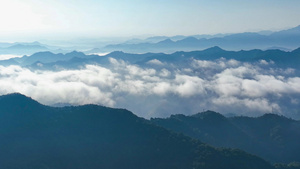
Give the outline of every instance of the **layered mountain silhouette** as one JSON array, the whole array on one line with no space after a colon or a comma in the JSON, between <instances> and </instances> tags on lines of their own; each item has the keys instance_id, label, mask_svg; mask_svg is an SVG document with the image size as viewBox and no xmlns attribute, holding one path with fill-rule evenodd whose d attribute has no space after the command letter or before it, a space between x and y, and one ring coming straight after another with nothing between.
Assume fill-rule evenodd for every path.
<instances>
[{"instance_id":1,"label":"layered mountain silhouette","mask_svg":"<svg viewBox=\"0 0 300 169\"><path fill-rule=\"evenodd\" d=\"M48 45L44 45L38 42L34 42L30 43L15 43L11 44L7 43L6 44L4 43L0 44L0 54L16 54L21 55L30 54L42 51L46 51L51 50L46 46Z\"/></svg>"},{"instance_id":2,"label":"layered mountain silhouette","mask_svg":"<svg viewBox=\"0 0 300 169\"><path fill-rule=\"evenodd\" d=\"M126 42L124 43L108 45L100 50L104 51L111 51L120 50L126 52L140 53L141 52L165 52L186 51L190 51L203 49L208 48L214 46L219 46L225 49L230 50L237 50L264 49L273 48L277 46L277 48L281 48L294 49L300 47L300 26L294 28L286 30L271 33L251 32L239 33L227 35L213 36L194 36L177 38L169 37L154 37L152 38L161 41L152 41L148 39L144 41L136 41L130 43Z\"/></svg>"},{"instance_id":3,"label":"layered mountain silhouette","mask_svg":"<svg viewBox=\"0 0 300 169\"><path fill-rule=\"evenodd\" d=\"M238 61L251 62L256 62L262 60L270 61L275 62L277 66L282 67L289 67L297 69L300 62L300 48L294 50L290 52L288 52L276 49L265 50L259 50L259 49L244 51L246 50L236 51L227 51L217 46L200 51L184 52L176 52L171 54L157 53L134 54L126 53L119 51L113 52L104 56L92 55L87 55L81 52L74 51L69 53L63 54L62 53L56 54L49 52L39 52L29 56L24 56L20 58L12 58L8 60L1 60L0 63L2 65L13 65L30 66L33 68L41 68L40 66L36 66L42 64L44 69L52 69L56 66L60 66L66 68L76 68L83 65L88 64L96 64L105 65L109 63L109 58L121 59L132 64L136 64L144 66L150 61L155 59L164 62L178 64L182 65L183 64L190 61L191 59L206 60L214 60L222 58L229 59L227 60L233 59Z\"/></svg>"},{"instance_id":4,"label":"layered mountain silhouette","mask_svg":"<svg viewBox=\"0 0 300 169\"><path fill-rule=\"evenodd\" d=\"M21 168L25 169L34 168L83 168L87 169L110 168L125 168L132 169L136 168L151 169L183 168L187 169L191 168L212 169L230 169L250 168L263 169L274 168L267 162L256 156L251 155L236 149L216 149L201 142L181 134L177 134L157 126L146 120L138 117L126 110L122 109L115 109L94 105L89 105L73 107L54 108L42 105L32 99L20 94L5 95L0 97L0 160L1 168Z\"/></svg>"},{"instance_id":5,"label":"layered mountain silhouette","mask_svg":"<svg viewBox=\"0 0 300 169\"><path fill-rule=\"evenodd\" d=\"M48 45L47 44L43 44L37 41L33 42L24 42L6 43L0 43L0 55L3 54L22 55L31 55L35 53L49 51L57 53L59 52L64 53L71 51L66 49L61 49L61 47Z\"/></svg>"},{"instance_id":6,"label":"layered mountain silhouette","mask_svg":"<svg viewBox=\"0 0 300 169\"><path fill-rule=\"evenodd\" d=\"M233 50L237 51L240 50L263 49L261 50L270 49L279 49L289 51L298 48L300 45L300 25L297 27L276 32L267 31L255 32L249 32L230 34L202 35L197 35L185 36L179 35L170 37L166 36L156 36L143 39L132 39L114 44L110 41L104 42L93 42L96 40L92 40L89 42L76 42L77 46L72 46L72 43L58 42L52 42L53 46L37 42L28 42L0 43L0 54L30 55L34 53L48 51L56 53L66 53L73 50L84 49L86 54L101 53L106 53L116 51L122 51L128 53L146 53L150 52L155 53L159 52L168 53L173 53L177 51L189 51L202 50L214 46L218 46L227 50Z\"/></svg>"},{"instance_id":7,"label":"layered mountain silhouette","mask_svg":"<svg viewBox=\"0 0 300 169\"><path fill-rule=\"evenodd\" d=\"M299 143L300 137L300 121L298 121L274 114L266 114L260 117L253 118L251 117L235 117L227 118L220 114L212 111L207 111L190 116L180 115L173 115L167 119L157 118L150 120L155 124L200 140L211 145L219 147L224 147L239 148L246 151L264 158L273 162L287 162L300 161L300 147Z\"/></svg>"}]
</instances>

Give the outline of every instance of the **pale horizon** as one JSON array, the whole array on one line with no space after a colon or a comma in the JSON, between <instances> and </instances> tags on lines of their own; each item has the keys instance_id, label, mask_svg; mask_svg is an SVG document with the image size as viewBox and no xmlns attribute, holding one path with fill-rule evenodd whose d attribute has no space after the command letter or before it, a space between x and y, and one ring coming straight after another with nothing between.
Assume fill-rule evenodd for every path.
<instances>
[{"instance_id":1,"label":"pale horizon","mask_svg":"<svg viewBox=\"0 0 300 169\"><path fill-rule=\"evenodd\" d=\"M47 0L43 1L31 0L12 0L1 2L0 9L1 29L0 27L1 42L6 41L32 41L44 39L47 40L68 40L84 38L99 38L112 37L127 38L131 37L168 36L185 35L183 36L210 34L208 35L218 34L250 32L255 32L267 30L273 31L277 31L298 26L300 23L300 1L289 0L285 1L276 0L271 2L266 0L245 2L224 0L217 2L213 2L206 0L199 1L193 0L187 2L182 0L170 1L171 0L163 1L159 0L149 2L144 0L140 1L116 1L112 2L91 0L79 1L74 2L69 0L60 1L56 0Z\"/></svg>"}]
</instances>

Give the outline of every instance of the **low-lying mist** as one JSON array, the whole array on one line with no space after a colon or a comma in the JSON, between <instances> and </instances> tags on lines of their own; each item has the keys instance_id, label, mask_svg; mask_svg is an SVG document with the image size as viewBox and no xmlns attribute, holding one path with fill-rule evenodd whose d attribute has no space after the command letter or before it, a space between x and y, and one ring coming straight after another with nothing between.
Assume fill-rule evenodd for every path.
<instances>
[{"instance_id":1,"label":"low-lying mist","mask_svg":"<svg viewBox=\"0 0 300 169\"><path fill-rule=\"evenodd\" d=\"M154 117L165 117L175 113L192 114L208 109L218 111L222 113L232 113L238 115L256 116L265 113L275 113L294 118L300 118L300 78L295 69L289 68L277 68L274 62L268 62L264 60L253 63L242 62L235 60L227 60L222 58L214 61L209 61L190 59L188 64L176 66L171 63L166 63L155 59L150 61L143 67L120 60L110 58L110 62L107 66L93 65L86 65L78 69L67 69L51 71L47 70L33 70L29 68L17 66L0 66L0 95L17 92L27 95L46 105L53 105L59 103L68 103L73 105L92 104L98 104L111 107L125 108L132 111L139 116L147 118Z\"/></svg>"}]
</instances>

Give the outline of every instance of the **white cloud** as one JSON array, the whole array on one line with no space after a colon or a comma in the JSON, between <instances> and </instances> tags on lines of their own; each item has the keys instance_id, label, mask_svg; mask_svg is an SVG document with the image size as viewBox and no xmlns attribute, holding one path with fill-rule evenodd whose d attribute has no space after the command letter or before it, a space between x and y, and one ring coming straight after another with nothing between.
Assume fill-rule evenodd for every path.
<instances>
[{"instance_id":1,"label":"white cloud","mask_svg":"<svg viewBox=\"0 0 300 169\"><path fill-rule=\"evenodd\" d=\"M242 80L244 80L240 78L232 75L221 75L223 76L218 75L218 78L214 81L212 85L214 90L220 95L230 96L235 95L239 95L241 92L241 88Z\"/></svg>"},{"instance_id":2,"label":"white cloud","mask_svg":"<svg viewBox=\"0 0 300 169\"><path fill-rule=\"evenodd\" d=\"M147 64L157 65L161 66L164 65L162 62L156 59L155 59L148 61Z\"/></svg>"},{"instance_id":3,"label":"white cloud","mask_svg":"<svg viewBox=\"0 0 300 169\"><path fill-rule=\"evenodd\" d=\"M196 68L200 68L217 69L222 69L232 67L232 68L240 66L242 64L238 61L233 59L227 60L223 58L219 58L221 59L213 60L214 61L202 60L192 59L192 67Z\"/></svg>"},{"instance_id":4,"label":"white cloud","mask_svg":"<svg viewBox=\"0 0 300 169\"><path fill-rule=\"evenodd\" d=\"M160 82L156 84L155 85L153 88L153 92L158 95L165 95L171 91L172 91L172 89L171 84L170 84L166 82Z\"/></svg>"},{"instance_id":5,"label":"white cloud","mask_svg":"<svg viewBox=\"0 0 300 169\"><path fill-rule=\"evenodd\" d=\"M268 65L269 63L265 60L260 60L259 63L263 65Z\"/></svg>"},{"instance_id":6,"label":"white cloud","mask_svg":"<svg viewBox=\"0 0 300 169\"><path fill-rule=\"evenodd\" d=\"M144 117L151 117L151 115L162 116L166 116L175 113L185 113L190 114L198 112L205 108L227 113L228 111L239 114L254 113L278 112L289 113L289 106L296 107L300 105L300 77L294 77L288 76L283 72L289 69L276 69L262 68L257 65L230 60L221 59L216 61L208 61L204 62L196 61L199 67L180 66L176 67L165 64L163 69L159 68L144 68L111 58L110 61L111 64L105 67L94 65L87 65L77 70L43 71L35 71L17 66L0 67L0 94L5 94L15 92L19 92L32 97L44 104L66 103L77 104L89 104L87 103L99 104L107 106L128 108L137 114ZM217 67L205 67L209 65L213 65ZM282 100L290 100L287 102L282 102ZM196 62L192 59L191 64Z\"/></svg>"},{"instance_id":7,"label":"white cloud","mask_svg":"<svg viewBox=\"0 0 300 169\"><path fill-rule=\"evenodd\" d=\"M265 85L255 80L252 80L246 79L242 81L242 87L243 95L250 97L261 97L265 96L267 91L266 86L263 86Z\"/></svg>"},{"instance_id":8,"label":"white cloud","mask_svg":"<svg viewBox=\"0 0 300 169\"><path fill-rule=\"evenodd\" d=\"M239 114L243 114L244 115L250 111L250 112L257 113L270 113L275 110L278 112L281 111L279 106L277 104L271 103L266 99L262 98L249 99L249 98L244 99L240 99L236 97L218 97L220 98L215 98L211 101L215 104L220 106L229 107L234 107L238 110L240 110Z\"/></svg>"},{"instance_id":9,"label":"white cloud","mask_svg":"<svg viewBox=\"0 0 300 169\"><path fill-rule=\"evenodd\" d=\"M1 54L0 56L0 60L7 60L13 58L19 58L23 56L24 55L19 55L5 54Z\"/></svg>"},{"instance_id":10,"label":"white cloud","mask_svg":"<svg viewBox=\"0 0 300 169\"><path fill-rule=\"evenodd\" d=\"M211 61L202 60L198 60L194 59L194 61L192 63L193 67L198 68L212 68L219 67L219 64Z\"/></svg>"},{"instance_id":11,"label":"white cloud","mask_svg":"<svg viewBox=\"0 0 300 169\"><path fill-rule=\"evenodd\" d=\"M41 72L33 72L28 69L17 66L12 66L6 67L0 66L0 93L5 94L15 92L19 92L30 96L45 104L52 104L60 102L63 103L80 104L95 103L113 106L114 102L111 98L111 94L108 92L104 92L100 90L97 84L92 84L87 77L90 76L90 79L95 79L99 78L104 77L101 73L95 71L95 69L91 69L91 66L87 66L85 70L64 71L56 72L45 71ZM93 77L91 77L91 72L95 73Z\"/></svg>"},{"instance_id":12,"label":"white cloud","mask_svg":"<svg viewBox=\"0 0 300 169\"><path fill-rule=\"evenodd\" d=\"M175 89L177 93L181 96L185 97L189 97L194 95L203 94L204 90L205 92L204 84L204 80L200 78L195 76L181 75L176 75L175 82L176 84Z\"/></svg>"},{"instance_id":13,"label":"white cloud","mask_svg":"<svg viewBox=\"0 0 300 169\"><path fill-rule=\"evenodd\" d=\"M162 77L167 77L171 75L171 72L166 69L162 69L160 73L158 74Z\"/></svg>"},{"instance_id":14,"label":"white cloud","mask_svg":"<svg viewBox=\"0 0 300 169\"><path fill-rule=\"evenodd\" d=\"M236 60L232 59L230 59L227 63L228 65L232 67L236 67L240 65L240 62Z\"/></svg>"},{"instance_id":15,"label":"white cloud","mask_svg":"<svg viewBox=\"0 0 300 169\"><path fill-rule=\"evenodd\" d=\"M293 93L300 93L300 77L292 77L294 78L289 78L287 82L287 83L291 89L292 89Z\"/></svg>"},{"instance_id":16,"label":"white cloud","mask_svg":"<svg viewBox=\"0 0 300 169\"><path fill-rule=\"evenodd\" d=\"M256 77L259 83L260 83L264 86L265 86L266 91L270 92L271 93L279 93L277 94L283 93L287 93L291 92L291 88L290 87L285 81L277 79L273 76L269 75L257 75Z\"/></svg>"}]
</instances>

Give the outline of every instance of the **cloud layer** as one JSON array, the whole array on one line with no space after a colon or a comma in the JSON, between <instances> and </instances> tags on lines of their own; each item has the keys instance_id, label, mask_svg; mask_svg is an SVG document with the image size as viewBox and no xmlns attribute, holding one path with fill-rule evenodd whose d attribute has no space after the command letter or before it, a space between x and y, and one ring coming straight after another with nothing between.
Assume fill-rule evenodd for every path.
<instances>
[{"instance_id":1,"label":"cloud layer","mask_svg":"<svg viewBox=\"0 0 300 169\"><path fill-rule=\"evenodd\" d=\"M113 107L119 107L126 108L132 111L137 115L148 118L153 117L163 117L178 113L189 114L196 113L205 109L210 109L218 111L222 113L234 113L240 115L259 115L263 113L277 113L296 118L300 117L299 107L300 105L300 78L294 69L281 69L276 67L273 62L268 62L263 60L257 63L244 63L234 60L229 60L221 59L213 61L205 61L192 59L187 66L173 65L154 60L148 62L148 66L143 68L137 65L133 65L120 60L110 59L110 64L105 67L97 65L87 65L77 70L42 71L38 70L33 70L16 66L0 67L0 94L5 94L15 92L19 92L31 97L44 104L51 105L58 103L68 103L78 105L93 103ZM155 64L155 68L150 66Z\"/></svg>"}]
</instances>

